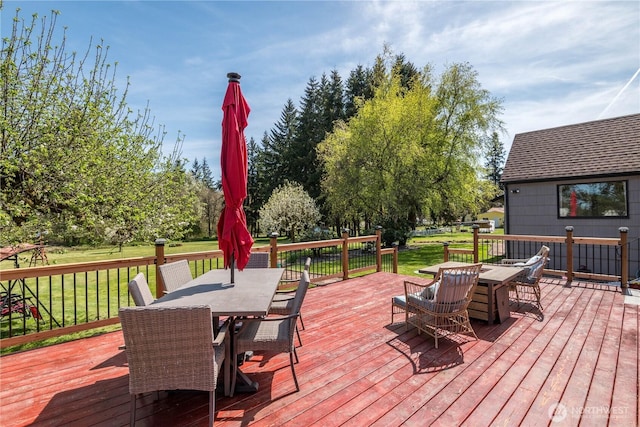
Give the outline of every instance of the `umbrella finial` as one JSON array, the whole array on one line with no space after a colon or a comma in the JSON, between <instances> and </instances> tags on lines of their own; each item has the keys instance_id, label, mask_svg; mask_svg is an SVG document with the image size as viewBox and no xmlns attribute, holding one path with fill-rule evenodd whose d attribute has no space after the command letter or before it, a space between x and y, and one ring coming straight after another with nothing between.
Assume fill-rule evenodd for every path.
<instances>
[{"instance_id":1,"label":"umbrella finial","mask_svg":"<svg viewBox=\"0 0 640 427\"><path fill-rule=\"evenodd\" d=\"M226 74L229 80L229 82L239 82L241 77L241 75L235 72L230 72Z\"/></svg>"}]
</instances>

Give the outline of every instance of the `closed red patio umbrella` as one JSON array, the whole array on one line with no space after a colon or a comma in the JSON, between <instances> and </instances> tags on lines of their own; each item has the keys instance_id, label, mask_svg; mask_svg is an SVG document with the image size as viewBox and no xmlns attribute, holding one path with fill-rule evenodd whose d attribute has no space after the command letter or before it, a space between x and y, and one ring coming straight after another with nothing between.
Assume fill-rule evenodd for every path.
<instances>
[{"instance_id":1,"label":"closed red patio umbrella","mask_svg":"<svg viewBox=\"0 0 640 427\"><path fill-rule=\"evenodd\" d=\"M574 217L578 216L577 215L577 206L578 208L577 197L575 191L572 191L570 197L570 215L568 216Z\"/></svg>"},{"instance_id":2,"label":"closed red patio umbrella","mask_svg":"<svg viewBox=\"0 0 640 427\"><path fill-rule=\"evenodd\" d=\"M244 130L246 126L250 108L242 94L239 83L240 75L236 73L228 73L229 82L222 106L223 113L222 130L222 142L221 161L222 183L225 205L217 226L219 247L224 253L224 265L231 268L231 282L234 283L234 262L239 270L243 270L249 259L253 240L246 226L246 217L243 208L243 203L247 195L247 151Z\"/></svg>"}]
</instances>

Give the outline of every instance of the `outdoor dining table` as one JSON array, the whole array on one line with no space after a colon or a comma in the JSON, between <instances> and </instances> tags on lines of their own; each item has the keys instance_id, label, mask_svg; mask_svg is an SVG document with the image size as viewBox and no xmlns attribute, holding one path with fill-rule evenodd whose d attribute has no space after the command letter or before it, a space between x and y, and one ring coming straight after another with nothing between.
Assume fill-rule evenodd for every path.
<instances>
[{"instance_id":1,"label":"outdoor dining table","mask_svg":"<svg viewBox=\"0 0 640 427\"><path fill-rule=\"evenodd\" d=\"M230 280L230 271L226 269L211 270L195 278L176 290L165 295L155 300L151 305L168 307L196 305L208 305L211 309L213 324L217 326L221 316L229 316L232 320L241 317L259 317L267 315L280 280L284 272L284 268L251 268L240 271L235 271L233 284ZM257 391L258 384L250 380L242 371L238 370L236 391ZM235 357L233 334L231 332L231 343L232 353Z\"/></svg>"},{"instance_id":2,"label":"outdoor dining table","mask_svg":"<svg viewBox=\"0 0 640 427\"><path fill-rule=\"evenodd\" d=\"M478 284L468 311L470 317L485 320L490 324L494 323L497 317L501 322L509 317L508 302L508 283L523 273L524 269L520 267L487 264L482 266L479 276ZM436 275L440 268L452 268L469 265L469 263L451 261L446 262L422 268L418 270L419 273ZM496 318L496 311L499 313Z\"/></svg>"}]
</instances>

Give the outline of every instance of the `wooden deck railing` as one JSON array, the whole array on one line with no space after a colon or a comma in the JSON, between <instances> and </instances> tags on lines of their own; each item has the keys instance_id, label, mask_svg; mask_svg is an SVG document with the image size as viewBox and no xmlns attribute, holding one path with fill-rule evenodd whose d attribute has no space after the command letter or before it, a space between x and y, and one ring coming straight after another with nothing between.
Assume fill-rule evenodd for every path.
<instances>
[{"instance_id":1,"label":"wooden deck railing","mask_svg":"<svg viewBox=\"0 0 640 427\"><path fill-rule=\"evenodd\" d=\"M210 270L223 267L222 252L218 250L166 255L164 251L164 240L157 240L155 255L128 259L1 270L0 278L3 287L19 296L9 303L8 310L0 319L0 349L11 346L118 323L117 315L119 307L133 304L128 292L127 283L139 272L144 272L150 285L157 295L162 295L162 285L157 279L157 265L181 259L187 259L195 276ZM445 245L443 258L488 263L499 263L502 258L526 258L536 253L542 243L551 247L551 259L545 274L564 276L569 284L575 278L605 281L619 281L624 289L628 286L630 273L640 270L638 263L640 244L631 248L627 239L627 228L621 228L619 238L594 238L573 236L573 227L567 227L565 236L498 235L479 233L479 227L473 227L473 249L455 249ZM277 235L272 235L269 246L257 247L252 250L270 252L272 267L285 267L283 282L295 282L307 257L312 256L311 276L314 283L319 284L335 280L341 280L375 271L398 271L398 248L381 248L381 230L374 235L351 237L345 231L339 239L278 245Z\"/></svg>"},{"instance_id":2,"label":"wooden deck railing","mask_svg":"<svg viewBox=\"0 0 640 427\"><path fill-rule=\"evenodd\" d=\"M630 245L627 240L628 230L625 226L619 229L619 237L609 238L575 237L573 227L566 227L566 236L505 235L489 235L479 233L479 226L473 225L473 249L450 248L448 244L444 243L444 261L459 260L497 264L504 258L528 258L535 254L542 244L550 247L550 262L545 270L545 274L565 277L568 285L575 278L600 281L620 282L622 289L628 288L631 273L639 271L638 248L633 249L635 259L631 257Z\"/></svg>"},{"instance_id":3,"label":"wooden deck railing","mask_svg":"<svg viewBox=\"0 0 640 427\"><path fill-rule=\"evenodd\" d=\"M155 255L151 256L117 260L10 269L0 271L0 281L7 292L16 295L15 301L8 301L7 309L0 321L0 348L4 348L118 323L118 307L134 304L128 293L127 283L138 273L143 272L156 295L162 295L162 285L157 274L157 266L181 259L187 259L195 276L212 269L223 268L223 251L217 250L168 255L164 253L165 241L161 238L156 242ZM297 280L307 257L312 257L313 261L310 273L313 283L321 284L329 280L341 280L375 271L398 271L397 248L381 248L381 230L374 235L350 237L346 230L339 239L278 245L277 234L271 236L270 245L252 249L271 253L271 267L285 267L283 282L292 282Z\"/></svg>"}]
</instances>

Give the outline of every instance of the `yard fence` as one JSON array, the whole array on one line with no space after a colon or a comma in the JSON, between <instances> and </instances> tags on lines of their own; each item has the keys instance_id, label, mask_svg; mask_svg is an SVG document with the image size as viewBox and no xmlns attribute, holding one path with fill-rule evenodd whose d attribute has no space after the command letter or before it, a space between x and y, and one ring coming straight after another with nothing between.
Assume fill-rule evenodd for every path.
<instances>
[{"instance_id":1,"label":"yard fence","mask_svg":"<svg viewBox=\"0 0 640 427\"><path fill-rule=\"evenodd\" d=\"M165 255L165 240L158 239L153 256L116 260L0 270L0 280L6 296L2 302L2 316L0 320L0 349L12 346L119 323L118 308L134 304L128 292L128 282L140 272L144 273L152 290L158 296L162 295L162 285L157 274L157 267L162 264L184 259L188 260L194 277L210 270L223 268L223 252L218 250ZM310 270L310 276L314 285L322 285L331 281L342 280L376 271L397 272L398 261L397 248L381 248L381 229L373 235L354 237L349 236L348 230L344 230L340 239L286 244L278 244L277 234L272 235L268 246L252 248L256 251L270 253L271 267L285 267L282 281L284 287L298 281L307 257L311 257L313 261Z\"/></svg>"}]
</instances>

